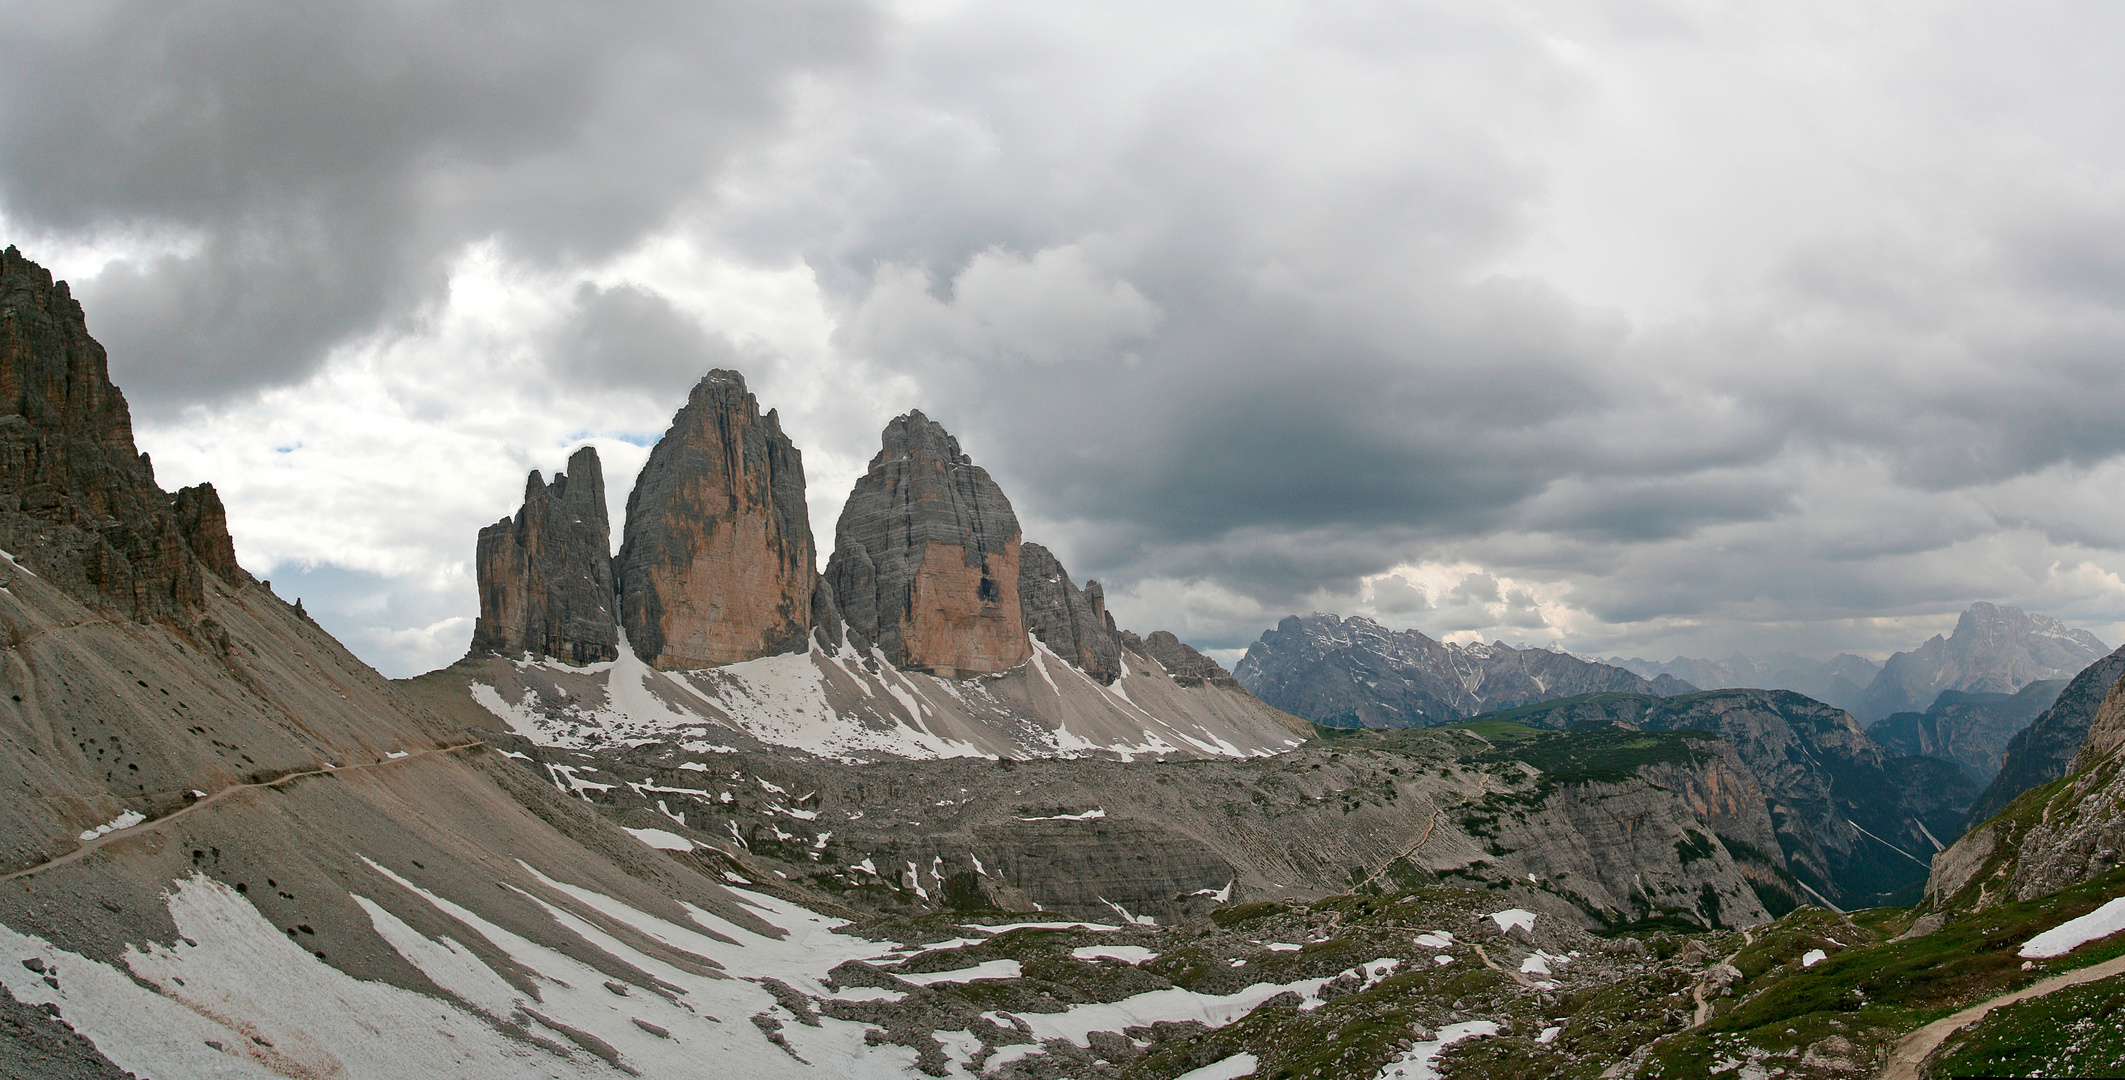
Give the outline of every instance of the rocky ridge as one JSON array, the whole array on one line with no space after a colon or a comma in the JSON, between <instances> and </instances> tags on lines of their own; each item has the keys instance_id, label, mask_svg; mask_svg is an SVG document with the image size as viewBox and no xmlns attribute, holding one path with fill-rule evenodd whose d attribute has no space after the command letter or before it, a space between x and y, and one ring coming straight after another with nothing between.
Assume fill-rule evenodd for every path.
<instances>
[{"instance_id":1,"label":"rocky ridge","mask_svg":"<svg viewBox=\"0 0 2125 1080\"><path fill-rule=\"evenodd\" d=\"M2125 673L2125 648L2095 662L2075 676L2046 711L2012 737L2002 753L1997 773L1973 805L1965 827L1973 826L1991 818L2022 792L2047 784L2066 775L2106 697Z\"/></svg>"},{"instance_id":2,"label":"rocky ridge","mask_svg":"<svg viewBox=\"0 0 2125 1080\"><path fill-rule=\"evenodd\" d=\"M1426 726L1464 719L1482 712L1596 692L1671 694L1695 689L1671 678L1649 680L1631 672L1544 649L1515 649L1502 644L1444 645L1416 630L1392 631L1365 617L1318 614L1287 617L1252 644L1233 672L1240 684L1272 705L1315 722L1333 726L1377 727Z\"/></svg>"},{"instance_id":3,"label":"rocky ridge","mask_svg":"<svg viewBox=\"0 0 2125 1080\"><path fill-rule=\"evenodd\" d=\"M1865 690L1880 672L1883 664L1846 652L1824 661L1782 652L1759 660L1737 653L1723 660L1697 659L1680 656L1666 662L1611 657L1607 662L1654 680L1665 674L1700 689L1754 688L1791 690L1850 712L1857 710Z\"/></svg>"},{"instance_id":4,"label":"rocky ridge","mask_svg":"<svg viewBox=\"0 0 2125 1080\"><path fill-rule=\"evenodd\" d=\"M1934 636L1915 650L1893 654L1867 689L1854 713L1866 724L1898 712L1922 712L1943 690L2014 694L2033 681L2069 679L2112 650L2086 630L2071 628L2053 617L1980 602L1964 611L1950 637Z\"/></svg>"},{"instance_id":5,"label":"rocky ridge","mask_svg":"<svg viewBox=\"0 0 2125 1080\"><path fill-rule=\"evenodd\" d=\"M1017 591L1026 630L1056 653L1101 682L1110 684L1120 672L1121 639L1112 616L1106 612L1103 587L1096 581L1087 581L1082 589L1075 587L1063 566L1047 548L1029 541L1021 544Z\"/></svg>"},{"instance_id":6,"label":"rocky ridge","mask_svg":"<svg viewBox=\"0 0 2125 1080\"><path fill-rule=\"evenodd\" d=\"M481 609L472 638L471 651L553 658L579 665L616 659L618 651L610 536L601 466L595 448L586 446L571 454L566 471L547 484L536 469L528 476L523 504L516 515L479 530L475 562Z\"/></svg>"},{"instance_id":7,"label":"rocky ridge","mask_svg":"<svg viewBox=\"0 0 2125 1080\"><path fill-rule=\"evenodd\" d=\"M0 252L0 411L0 543L42 576L62 583L91 602L129 618L189 625L204 611L208 573L235 584L248 580L237 564L223 506L211 485L203 484L168 494L156 486L150 461L135 445L124 395L109 381L107 353L88 333L84 312L63 283L10 247Z\"/></svg>"}]
</instances>

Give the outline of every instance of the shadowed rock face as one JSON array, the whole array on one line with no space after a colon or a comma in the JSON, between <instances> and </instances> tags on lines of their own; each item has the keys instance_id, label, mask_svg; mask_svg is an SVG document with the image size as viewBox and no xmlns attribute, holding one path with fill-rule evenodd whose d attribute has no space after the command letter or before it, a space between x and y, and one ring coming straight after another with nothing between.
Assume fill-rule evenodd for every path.
<instances>
[{"instance_id":1,"label":"shadowed rock face","mask_svg":"<svg viewBox=\"0 0 2125 1080\"><path fill-rule=\"evenodd\" d=\"M204 484L168 495L154 481L151 463L134 445L126 399L109 380L105 350L87 333L84 314L66 286L11 247L0 253L0 544L23 555L36 571L83 598L142 621L161 619L189 623L203 602L202 567L234 583L243 575L236 562L222 506L212 487Z\"/></svg>"},{"instance_id":2,"label":"shadowed rock face","mask_svg":"<svg viewBox=\"0 0 2125 1080\"><path fill-rule=\"evenodd\" d=\"M524 504L517 514L479 531L476 565L481 607L472 642L472 651L550 657L579 665L618 658L609 528L600 462L594 447L583 447L570 458L567 470L547 485L536 470L527 479Z\"/></svg>"},{"instance_id":3,"label":"shadowed rock face","mask_svg":"<svg viewBox=\"0 0 2125 1080\"><path fill-rule=\"evenodd\" d=\"M1076 588L1055 556L1043 546L1026 541L1020 548L1018 595L1027 630L1058 655L1100 681L1110 685L1120 672L1120 645L1104 603L1103 589L1097 581L1088 581L1082 590Z\"/></svg>"},{"instance_id":4,"label":"shadowed rock face","mask_svg":"<svg viewBox=\"0 0 2125 1080\"><path fill-rule=\"evenodd\" d=\"M2011 738L2000 758L1999 771L1971 809L1966 827L1973 827L2004 809L2019 793L2065 777L2107 695L2125 673L2125 649L2119 649L2081 671L2043 714Z\"/></svg>"},{"instance_id":5,"label":"shadowed rock face","mask_svg":"<svg viewBox=\"0 0 2125 1080\"><path fill-rule=\"evenodd\" d=\"M632 649L646 662L666 670L714 666L802 649L812 621L816 575L800 454L782 431L774 410L762 416L740 373L718 369L704 376L648 459L629 498L623 545L615 565L620 594L620 617Z\"/></svg>"},{"instance_id":6,"label":"shadowed rock face","mask_svg":"<svg viewBox=\"0 0 2125 1080\"><path fill-rule=\"evenodd\" d=\"M997 484L962 452L956 439L918 411L894 419L883 432L883 447L853 489L837 526L835 552L826 569L834 600L849 627L880 649L894 666L948 675L972 675L1006 670L1030 658L1020 591L1021 532L1013 510Z\"/></svg>"}]
</instances>

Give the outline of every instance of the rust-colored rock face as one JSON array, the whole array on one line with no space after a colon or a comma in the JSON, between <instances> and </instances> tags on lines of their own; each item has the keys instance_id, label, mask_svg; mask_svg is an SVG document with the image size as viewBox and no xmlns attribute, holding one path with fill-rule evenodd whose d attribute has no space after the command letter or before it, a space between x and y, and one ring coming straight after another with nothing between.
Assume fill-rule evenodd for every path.
<instances>
[{"instance_id":1,"label":"rust-colored rock face","mask_svg":"<svg viewBox=\"0 0 2125 1080\"><path fill-rule=\"evenodd\" d=\"M565 473L557 474L549 486L535 470L528 476L523 506L515 516L480 530L475 564L482 609L473 633L472 652L551 657L579 665L618 658L609 528L601 466L595 448L584 447L571 456Z\"/></svg>"},{"instance_id":2,"label":"rust-colored rock face","mask_svg":"<svg viewBox=\"0 0 2125 1080\"><path fill-rule=\"evenodd\" d=\"M884 431L882 448L852 492L837 525L835 551L826 572L833 599L852 630L881 649L895 666L954 676L1001 672L1031 657L1019 591L1021 531L1009 503L987 472L973 464L943 427L916 411L893 420Z\"/></svg>"},{"instance_id":3,"label":"rust-colored rock face","mask_svg":"<svg viewBox=\"0 0 2125 1080\"><path fill-rule=\"evenodd\" d=\"M105 350L88 334L82 309L65 285L11 247L0 253L0 545L31 559L35 570L76 595L140 620L191 621L203 600L203 569L235 582L243 578L234 556L222 505L211 486L201 485L170 495L156 485L148 458L135 447L126 400L109 379Z\"/></svg>"},{"instance_id":4,"label":"rust-colored rock face","mask_svg":"<svg viewBox=\"0 0 2125 1080\"><path fill-rule=\"evenodd\" d=\"M620 592L620 617L631 647L647 663L666 670L713 666L803 649L812 619L816 573L800 455L781 430L775 411L762 416L740 373L717 369L700 381L649 458L629 499L623 544L615 566Z\"/></svg>"}]
</instances>

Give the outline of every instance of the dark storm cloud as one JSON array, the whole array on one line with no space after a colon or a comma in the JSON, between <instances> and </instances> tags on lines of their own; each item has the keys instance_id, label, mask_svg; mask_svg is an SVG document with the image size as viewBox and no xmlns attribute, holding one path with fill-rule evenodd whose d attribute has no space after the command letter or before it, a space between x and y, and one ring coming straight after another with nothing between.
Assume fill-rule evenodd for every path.
<instances>
[{"instance_id":1,"label":"dark storm cloud","mask_svg":"<svg viewBox=\"0 0 2125 1080\"><path fill-rule=\"evenodd\" d=\"M771 128L782 113L785 79L803 69L846 62L867 50L873 22L856 3L630 3L596 6L483 2L281 5L209 0L181 5L120 1L79 3L0 38L0 211L21 234L151 238L172 252L112 268L83 290L127 391L153 409L300 379L332 345L364 333L410 327L441 294L448 261L467 241L493 239L514 255L540 260L594 259L665 223L734 149Z\"/></svg>"},{"instance_id":2,"label":"dark storm cloud","mask_svg":"<svg viewBox=\"0 0 2125 1080\"><path fill-rule=\"evenodd\" d=\"M661 399L681 402L693 384L710 368L746 368L759 356L745 356L723 335L704 329L698 322L676 309L666 297L646 288L629 285L603 287L584 282L574 291L572 312L545 345L547 367L565 381L580 387L602 390L623 387L650 391Z\"/></svg>"}]
</instances>

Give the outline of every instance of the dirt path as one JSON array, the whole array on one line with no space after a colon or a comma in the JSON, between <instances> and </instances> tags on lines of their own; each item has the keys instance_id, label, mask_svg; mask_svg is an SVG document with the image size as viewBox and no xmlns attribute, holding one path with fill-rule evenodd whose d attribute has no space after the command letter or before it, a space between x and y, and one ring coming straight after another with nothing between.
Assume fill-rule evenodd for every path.
<instances>
[{"instance_id":1,"label":"dirt path","mask_svg":"<svg viewBox=\"0 0 2125 1080\"><path fill-rule=\"evenodd\" d=\"M408 754L367 763L286 773L273 779L229 786L164 816L100 835L68 853L28 868L0 876L0 883L16 880L77 861L112 841L145 833L174 822L202 808L218 802L236 793L268 787L311 776L327 775L388 766L428 757L456 752L485 744L478 740Z\"/></svg>"},{"instance_id":2,"label":"dirt path","mask_svg":"<svg viewBox=\"0 0 2125 1080\"><path fill-rule=\"evenodd\" d=\"M1352 892L1358 892L1372 884L1391 867L1395 861L1408 858L1425 845L1432 836L1440 810L1437 802L1427 799L1432 805L1431 813L1419 839L1406 850L1389 859L1365 877Z\"/></svg>"},{"instance_id":3,"label":"dirt path","mask_svg":"<svg viewBox=\"0 0 2125 1080\"><path fill-rule=\"evenodd\" d=\"M1705 983L1712 970L1712 966L1708 966L1705 971L1693 984L1692 993L1696 1008L1691 1028L1702 1027L1711 1017L1713 1005L1704 995ZM1743 930L1744 945L1718 963L1724 965L1731 965L1741 952L1754 943L1751 931Z\"/></svg>"},{"instance_id":4,"label":"dirt path","mask_svg":"<svg viewBox=\"0 0 2125 1080\"><path fill-rule=\"evenodd\" d=\"M2125 955L2105 962L2048 978L2019 990L2004 994L1964 1009L1950 1016L1927 1025L1910 1034L1896 1044L1883 1071L1879 1075L1882 1080L1919 1080L1923 1063L1951 1034L1983 1018L1994 1009L2039 997L2070 987L2125 973Z\"/></svg>"}]
</instances>

